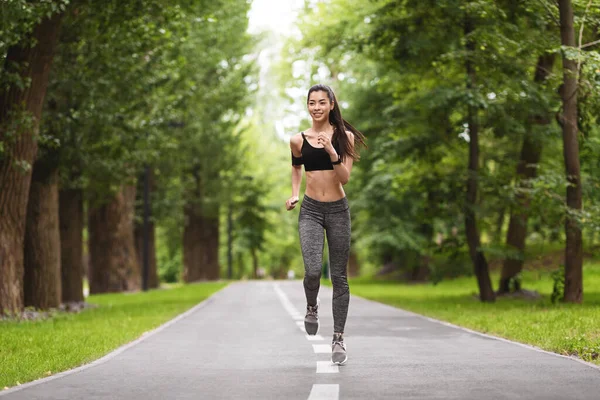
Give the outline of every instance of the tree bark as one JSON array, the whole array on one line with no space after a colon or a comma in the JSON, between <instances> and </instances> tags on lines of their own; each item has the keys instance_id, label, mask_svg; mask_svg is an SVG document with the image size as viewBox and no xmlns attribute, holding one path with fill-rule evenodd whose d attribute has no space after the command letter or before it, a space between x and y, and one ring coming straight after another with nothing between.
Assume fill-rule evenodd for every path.
<instances>
[{"instance_id":1,"label":"tree bark","mask_svg":"<svg viewBox=\"0 0 600 400\"><path fill-rule=\"evenodd\" d=\"M563 104L563 113L561 119L563 134L563 151L566 173L569 184L567 188L566 199L568 210L565 223L566 242L565 255L565 276L564 301L568 302L579 303L583 301L583 279L582 275L583 255L582 231L578 225L575 217L571 215L569 211L580 212L582 208L582 190L580 176L580 169L578 131L577 90L578 86L577 77L578 73L576 61L568 59L563 51L563 86L561 93ZM571 0L559 0L561 40L563 46L576 47L575 33L573 23L574 18Z\"/></svg>"},{"instance_id":2,"label":"tree bark","mask_svg":"<svg viewBox=\"0 0 600 400\"><path fill-rule=\"evenodd\" d=\"M525 249L529 211L530 198L525 190L518 190L516 197L516 206L512 209L509 224L506 241L507 247L517 250L522 255ZM524 136L519 162L517 166L517 188L522 189L528 189L530 180L537 176L537 165L540 161L542 150L542 143L534 137L535 132L529 131ZM514 279L522 270L524 261L522 258L508 257L504 261L500 280L498 294L504 294L509 293L512 281L516 290L520 290L519 284ZM551 54L539 56L534 79L535 83L540 84L544 82L551 73L555 57ZM538 126L548 126L551 121L550 115L534 115L531 122Z\"/></svg>"},{"instance_id":3,"label":"tree bark","mask_svg":"<svg viewBox=\"0 0 600 400\"><path fill-rule=\"evenodd\" d=\"M479 154L479 146L477 108L469 103L468 108L469 150L468 174L466 190L465 224L467 241L471 258L474 266L474 270L478 283L481 301L487 302L491 302L495 301L495 294L492 288L489 272L488 264L484 254L480 248L480 233L477 226L475 208L477 200L478 184ZM466 39L467 58L465 64L467 75L467 90L472 93L475 89L476 73L472 59L476 45L471 35L474 29L473 24L468 15L465 19L464 31Z\"/></svg>"},{"instance_id":4,"label":"tree bark","mask_svg":"<svg viewBox=\"0 0 600 400\"><path fill-rule=\"evenodd\" d=\"M31 35L23 39L21 43L8 49L4 69L11 70L11 65L17 65L19 70L15 71L22 79L31 81L23 90L16 84L0 92L0 141L4 143L5 148L0 160L0 314L8 314L19 313L23 307L23 251L27 206L32 170L17 167L17 163L25 163L31 166L36 158L37 144L34 139L38 132L40 119L55 47L59 33L62 14L56 14L50 18L44 18L34 29ZM32 124L28 126L19 126L19 131L15 139L7 129L23 116L23 112L32 117ZM33 38L36 46L29 47Z\"/></svg>"},{"instance_id":5,"label":"tree bark","mask_svg":"<svg viewBox=\"0 0 600 400\"><path fill-rule=\"evenodd\" d=\"M61 256L60 251L60 237L58 209L58 170L56 165L42 161L37 161L34 166L29 194L24 245L24 305L40 309L58 308L62 301L60 265Z\"/></svg>"},{"instance_id":6,"label":"tree bark","mask_svg":"<svg viewBox=\"0 0 600 400\"><path fill-rule=\"evenodd\" d=\"M112 198L109 203L94 207L90 209L88 226L89 234L90 269L89 274L90 294L139 290L141 286L141 280L134 239L133 215L134 217L135 186L125 186Z\"/></svg>"},{"instance_id":7,"label":"tree bark","mask_svg":"<svg viewBox=\"0 0 600 400\"><path fill-rule=\"evenodd\" d=\"M212 217L204 217L200 206L196 205L188 205L185 209L185 217L186 221L184 229L184 282L191 282L209 280L218 280L220 277L220 267L218 257L219 231L219 219Z\"/></svg>"},{"instance_id":8,"label":"tree bark","mask_svg":"<svg viewBox=\"0 0 600 400\"><path fill-rule=\"evenodd\" d=\"M183 279L186 283L205 280L207 279L206 268L207 263L206 258L206 244L204 238L204 220L201 214L200 206L195 204L187 204L184 209L185 223L183 235L183 260L184 264Z\"/></svg>"},{"instance_id":9,"label":"tree bark","mask_svg":"<svg viewBox=\"0 0 600 400\"><path fill-rule=\"evenodd\" d=\"M433 240L434 232L434 228L431 221L438 201L436 191L432 189L427 191L427 202L424 211L423 221L420 225L419 230L419 234L423 236L430 244ZM429 263L430 258L420 252L415 252L415 258L410 273L408 277L411 282L422 282L426 281L430 273Z\"/></svg>"},{"instance_id":10,"label":"tree bark","mask_svg":"<svg viewBox=\"0 0 600 400\"><path fill-rule=\"evenodd\" d=\"M156 244L155 225L152 220L149 224L149 261L148 284L148 288L159 288L159 283L157 270L156 253ZM136 250L138 262L139 264L138 269L143 272L143 224L136 221L134 233L135 237Z\"/></svg>"},{"instance_id":11,"label":"tree bark","mask_svg":"<svg viewBox=\"0 0 600 400\"><path fill-rule=\"evenodd\" d=\"M83 191L80 189L65 189L59 191L59 205L61 261L62 297L63 303L76 302L84 301L83 288L84 269L83 268L83 232L84 224Z\"/></svg>"},{"instance_id":12,"label":"tree bark","mask_svg":"<svg viewBox=\"0 0 600 400\"><path fill-rule=\"evenodd\" d=\"M257 279L258 277L258 259L257 250L256 248L252 248L251 251L252 262L253 268L253 279Z\"/></svg>"},{"instance_id":13,"label":"tree bark","mask_svg":"<svg viewBox=\"0 0 600 400\"><path fill-rule=\"evenodd\" d=\"M202 184L199 167L197 166L192 170L195 180L194 186L189 192L190 199L184 208L184 214L185 218L183 238L184 252L183 250L184 271L183 276L184 282L191 282L207 280L216 280L220 278L219 251L219 211L217 206L210 215L216 215L216 217L210 216L202 202L203 196Z\"/></svg>"},{"instance_id":14,"label":"tree bark","mask_svg":"<svg viewBox=\"0 0 600 400\"><path fill-rule=\"evenodd\" d=\"M497 221L496 219L495 228L496 228L494 233L493 240L496 243L500 243L502 234L502 229L504 225L506 211L506 205L502 204L498 212Z\"/></svg>"},{"instance_id":15,"label":"tree bark","mask_svg":"<svg viewBox=\"0 0 600 400\"><path fill-rule=\"evenodd\" d=\"M138 268L143 274L143 246L144 240L143 211L143 185L144 179L143 174L138 181L136 208L136 214L134 232L137 257L139 264ZM159 282L157 270L156 253L155 225L152 216L152 207L150 204L149 233L149 245L148 249L149 255L148 288L159 288ZM155 184L154 174L152 168L150 168L149 187L150 194L154 192ZM152 198L151 194L150 199Z\"/></svg>"},{"instance_id":16,"label":"tree bark","mask_svg":"<svg viewBox=\"0 0 600 400\"><path fill-rule=\"evenodd\" d=\"M230 201L227 207L227 279L231 280L233 276L233 207Z\"/></svg>"},{"instance_id":17,"label":"tree bark","mask_svg":"<svg viewBox=\"0 0 600 400\"><path fill-rule=\"evenodd\" d=\"M355 252L351 250L348 264L347 273L349 277L358 277L360 273L360 265L358 259L358 258Z\"/></svg>"},{"instance_id":18,"label":"tree bark","mask_svg":"<svg viewBox=\"0 0 600 400\"><path fill-rule=\"evenodd\" d=\"M218 209L216 213L217 217L206 217L205 225L207 228L205 235L208 245L208 257L207 280L216 280L220 279L219 247L219 230L220 225L218 215Z\"/></svg>"}]
</instances>

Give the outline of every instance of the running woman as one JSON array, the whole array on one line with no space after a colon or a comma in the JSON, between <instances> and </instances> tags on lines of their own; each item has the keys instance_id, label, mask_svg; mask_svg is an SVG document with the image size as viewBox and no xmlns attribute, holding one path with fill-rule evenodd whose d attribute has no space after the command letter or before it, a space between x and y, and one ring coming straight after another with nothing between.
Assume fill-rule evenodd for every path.
<instances>
[{"instance_id":1,"label":"running woman","mask_svg":"<svg viewBox=\"0 0 600 400\"><path fill-rule=\"evenodd\" d=\"M303 284L307 303L307 310L304 323L307 334L316 335L319 329L318 309L319 305L318 295L320 283L325 233L327 237L329 253L331 278L333 287L333 309L334 330L332 344L332 363L343 364L347 361L347 353L343 337L350 297L347 275L351 233L351 222L349 206L343 187L349 181L353 163L360 158L356 147L365 146L365 138L361 133L342 118L340 107L333 90L328 86L320 84L311 87L308 92L307 105L312 121L312 128L291 137L290 142L292 157L292 195L286 202L287 211L294 209L299 200L299 195L302 178L302 164L306 175L306 187L299 214L299 234L305 269Z\"/></svg>"}]
</instances>

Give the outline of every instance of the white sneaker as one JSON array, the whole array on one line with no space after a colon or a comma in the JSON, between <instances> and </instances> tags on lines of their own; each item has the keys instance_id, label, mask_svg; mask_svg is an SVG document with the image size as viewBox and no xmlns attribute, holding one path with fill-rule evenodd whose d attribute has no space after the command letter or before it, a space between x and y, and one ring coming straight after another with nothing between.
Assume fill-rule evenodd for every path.
<instances>
[{"instance_id":1,"label":"white sneaker","mask_svg":"<svg viewBox=\"0 0 600 400\"><path fill-rule=\"evenodd\" d=\"M332 355L331 360L333 364L343 365L347 360L347 353L345 343L344 343L342 334L334 334L332 344Z\"/></svg>"},{"instance_id":2,"label":"white sneaker","mask_svg":"<svg viewBox=\"0 0 600 400\"><path fill-rule=\"evenodd\" d=\"M307 311L304 322L305 330L308 335L316 335L319 329L319 323L318 310L320 302L317 297L317 304L314 306L307 305Z\"/></svg>"}]
</instances>

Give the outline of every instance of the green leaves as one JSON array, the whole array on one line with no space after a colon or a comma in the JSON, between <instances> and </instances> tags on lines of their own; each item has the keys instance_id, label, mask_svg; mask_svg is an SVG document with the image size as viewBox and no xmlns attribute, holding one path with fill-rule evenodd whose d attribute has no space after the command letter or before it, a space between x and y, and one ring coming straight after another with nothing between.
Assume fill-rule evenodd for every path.
<instances>
[{"instance_id":1,"label":"green leaves","mask_svg":"<svg viewBox=\"0 0 600 400\"><path fill-rule=\"evenodd\" d=\"M559 88L563 72L551 66L561 59L547 56L563 51L581 62L580 91L587 94L581 108L581 131L585 131L583 164L590 168L585 180L599 175L595 146L588 136L596 136L600 67L593 45L582 48L561 48L557 26L558 10L551 1L521 2L477 0L467 2L452 0L435 1L383 0L365 3L353 0L332 0L317 3L307 9L301 23L302 39L289 44L286 54L290 68L306 62L306 74L290 73L287 81L303 87L314 82L314 71L323 71L318 78L333 85L340 100L348 103L343 116L366 134L369 148L355 168L348 192L356 215L355 233L362 250L382 259L391 252L399 256L408 247L427 255L434 247L432 231L447 236L453 229L461 233L467 148L470 137L465 125L468 107L475 109L480 127L479 144L482 152L479 177L480 195L475 208L483 234L484 245L493 249L499 233L506 228L505 218L518 191L512 188L523 135L530 135L544 150L537 177L530 187L532 221L553 234L564 217L564 168L561 163L560 126L554 121L560 106ZM597 6L587 8L589 1L575 1L577 32L582 31L582 44L594 42L599 22ZM540 56L548 57L544 79L535 79ZM476 79L467 87L467 60L473 66ZM472 25L466 36L464 26L467 16ZM593 204L596 195L589 194L588 201ZM318 18L326 10L328 19Z\"/></svg>"},{"instance_id":2,"label":"green leaves","mask_svg":"<svg viewBox=\"0 0 600 400\"><path fill-rule=\"evenodd\" d=\"M25 0L5 0L0 3L0 52L2 64L4 64L4 60L8 48L20 42L21 38L31 33L35 25L44 18L49 18L56 13L65 11L71 0L42 0L33 2Z\"/></svg>"}]
</instances>

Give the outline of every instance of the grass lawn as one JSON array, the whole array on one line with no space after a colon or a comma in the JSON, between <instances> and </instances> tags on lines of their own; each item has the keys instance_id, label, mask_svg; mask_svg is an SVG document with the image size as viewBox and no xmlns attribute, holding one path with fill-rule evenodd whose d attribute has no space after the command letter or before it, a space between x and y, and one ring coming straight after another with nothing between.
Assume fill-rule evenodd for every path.
<instances>
[{"instance_id":1,"label":"grass lawn","mask_svg":"<svg viewBox=\"0 0 600 400\"><path fill-rule=\"evenodd\" d=\"M9 387L73 368L97 359L120 346L137 338L197 304L225 286L226 282L186 285L165 290L157 290L132 294L114 294L96 295L88 297L87 302L100 307L87 309L78 314L60 313L47 320L18 322L0 322L0 388Z\"/></svg>"},{"instance_id":2,"label":"grass lawn","mask_svg":"<svg viewBox=\"0 0 600 400\"><path fill-rule=\"evenodd\" d=\"M600 364L600 261L587 262L584 267L584 303L580 305L566 304L552 304L550 300L553 284L549 271L525 271L523 275L523 288L538 291L544 298L537 300L526 300L501 298L494 304L483 304L475 297L477 286L475 277L454 279L441 282L437 285L429 284L405 284L371 279L356 279L350 281L351 293L356 295L401 308L478 331L524 343L565 355L575 355L585 360ZM497 287L498 275L492 274L493 284Z\"/></svg>"}]
</instances>

